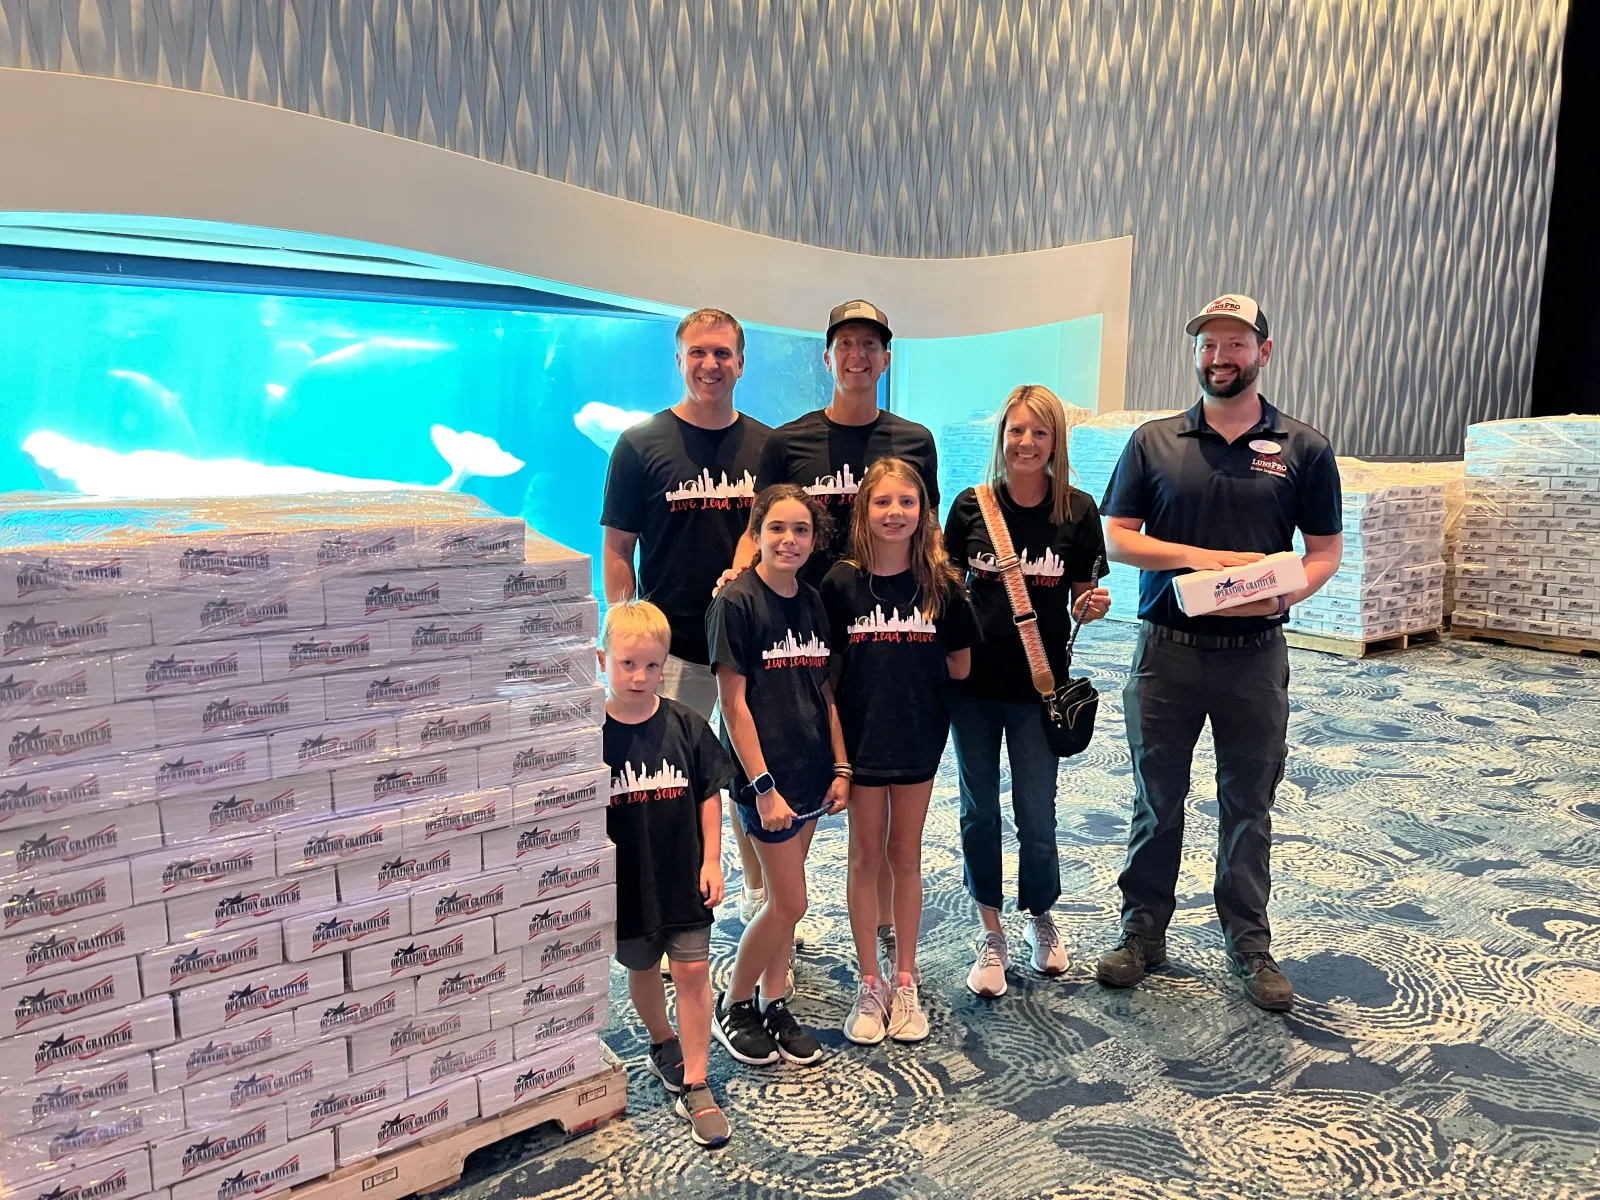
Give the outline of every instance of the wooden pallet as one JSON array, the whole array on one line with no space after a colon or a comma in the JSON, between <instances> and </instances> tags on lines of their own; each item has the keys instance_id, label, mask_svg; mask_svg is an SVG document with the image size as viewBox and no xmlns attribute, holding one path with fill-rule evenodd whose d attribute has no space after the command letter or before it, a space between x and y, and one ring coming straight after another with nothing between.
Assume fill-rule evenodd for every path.
<instances>
[{"instance_id":1,"label":"wooden pallet","mask_svg":"<svg viewBox=\"0 0 1600 1200\"><path fill-rule=\"evenodd\" d=\"M476 1119L464 1126L383 1155L336 1169L333 1173L285 1192L286 1200L401 1200L405 1197L435 1192L460 1180L466 1158L475 1151L552 1120L568 1135L582 1134L626 1111L627 1073L618 1060L606 1049L603 1071L542 1098L492 1117Z\"/></svg>"},{"instance_id":2,"label":"wooden pallet","mask_svg":"<svg viewBox=\"0 0 1600 1200\"><path fill-rule=\"evenodd\" d=\"M1451 636L1458 640L1466 640L1515 646L1590 657L1600 657L1600 644L1592 640L1516 631L1452 625Z\"/></svg>"},{"instance_id":3,"label":"wooden pallet","mask_svg":"<svg viewBox=\"0 0 1600 1200\"><path fill-rule=\"evenodd\" d=\"M1359 659L1406 649L1414 646L1434 644L1442 641L1443 627L1433 627L1365 641L1286 629L1285 638L1288 645L1295 648L1333 654Z\"/></svg>"}]
</instances>

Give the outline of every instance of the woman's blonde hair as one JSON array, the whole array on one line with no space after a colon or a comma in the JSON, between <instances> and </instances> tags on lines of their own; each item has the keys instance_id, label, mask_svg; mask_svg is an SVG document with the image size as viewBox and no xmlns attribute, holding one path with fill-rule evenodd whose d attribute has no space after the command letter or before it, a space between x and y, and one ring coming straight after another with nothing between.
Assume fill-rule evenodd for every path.
<instances>
[{"instance_id":1,"label":"woman's blonde hair","mask_svg":"<svg viewBox=\"0 0 1600 1200\"><path fill-rule=\"evenodd\" d=\"M1052 481L1052 521L1059 526L1071 518L1069 446L1070 433L1062 403L1055 393L1043 385L1030 384L1017 387L1008 395L998 414L989 472L989 484L996 489L1006 482L1005 438L1008 415L1014 407L1021 405L1039 420L1051 434L1053 447L1045 468Z\"/></svg>"},{"instance_id":2,"label":"woman's blonde hair","mask_svg":"<svg viewBox=\"0 0 1600 1200\"><path fill-rule=\"evenodd\" d=\"M922 597L924 615L932 621L942 613L949 592L960 585L961 576L950 562L936 514L932 511L925 483L916 469L903 459L891 456L872 463L859 487L850 519L847 562L870 573L873 568L873 541L870 523L870 497L875 488L886 478L894 478L913 487L919 497L920 516L911 540L910 555L911 570Z\"/></svg>"},{"instance_id":3,"label":"woman's blonde hair","mask_svg":"<svg viewBox=\"0 0 1600 1200\"><path fill-rule=\"evenodd\" d=\"M614 638L618 636L635 636L652 638L665 648L671 648L671 626L663 610L648 600L634 599L610 606L606 613L600 637L600 649L609 652Z\"/></svg>"}]
</instances>

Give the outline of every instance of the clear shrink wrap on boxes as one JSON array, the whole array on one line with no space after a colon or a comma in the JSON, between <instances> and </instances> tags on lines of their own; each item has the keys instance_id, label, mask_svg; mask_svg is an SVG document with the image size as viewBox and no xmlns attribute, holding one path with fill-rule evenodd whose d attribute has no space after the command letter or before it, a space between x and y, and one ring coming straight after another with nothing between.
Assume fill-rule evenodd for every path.
<instances>
[{"instance_id":1,"label":"clear shrink wrap on boxes","mask_svg":"<svg viewBox=\"0 0 1600 1200\"><path fill-rule=\"evenodd\" d=\"M1446 484L1428 464L1377 463L1341 458L1339 464L1343 494L1344 556L1339 570L1316 594L1291 609L1289 625L1291 629L1355 641L1367 641L1439 627L1444 615ZM1296 535L1296 551L1304 552L1303 537Z\"/></svg>"},{"instance_id":2,"label":"clear shrink wrap on boxes","mask_svg":"<svg viewBox=\"0 0 1600 1200\"><path fill-rule=\"evenodd\" d=\"M410 849L437 844L470 834L486 832L511 825L513 817L513 801L511 788L476 790L439 798L414 801L406 806L406 818L402 833L404 845Z\"/></svg>"},{"instance_id":3,"label":"clear shrink wrap on boxes","mask_svg":"<svg viewBox=\"0 0 1600 1200\"><path fill-rule=\"evenodd\" d=\"M1074 474L1073 484L1090 495L1098 507L1102 504L1113 471L1135 429L1147 421L1180 415L1181 410L1117 411L1097 415L1071 428L1069 458ZM1124 564L1110 563L1100 583L1111 592L1110 618L1120 620L1136 621L1139 599L1139 570Z\"/></svg>"},{"instance_id":4,"label":"clear shrink wrap on boxes","mask_svg":"<svg viewBox=\"0 0 1600 1200\"><path fill-rule=\"evenodd\" d=\"M392 659L387 625L380 622L269 635L256 639L263 681L311 677L381 667Z\"/></svg>"},{"instance_id":5,"label":"clear shrink wrap on boxes","mask_svg":"<svg viewBox=\"0 0 1600 1200\"><path fill-rule=\"evenodd\" d=\"M501 913L495 919L496 945L501 952L546 943L554 935L583 933L592 928L614 923L617 916L615 888L601 888L569 894Z\"/></svg>"},{"instance_id":6,"label":"clear shrink wrap on boxes","mask_svg":"<svg viewBox=\"0 0 1600 1200\"><path fill-rule=\"evenodd\" d=\"M37 823L55 817L75 813L103 812L150 799L154 788L130 787L121 763L99 762L65 767L52 767L44 770L0 777L0 828Z\"/></svg>"},{"instance_id":7,"label":"clear shrink wrap on boxes","mask_svg":"<svg viewBox=\"0 0 1600 1200\"><path fill-rule=\"evenodd\" d=\"M187 1125L200 1130L243 1113L282 1102L296 1094L324 1089L349 1077L345 1039L333 1038L299 1047L280 1058L252 1066L240 1068L182 1088Z\"/></svg>"},{"instance_id":8,"label":"clear shrink wrap on boxes","mask_svg":"<svg viewBox=\"0 0 1600 1200\"><path fill-rule=\"evenodd\" d=\"M526 1061L485 1074L478 1081L481 1110L485 1116L493 1116L513 1107L530 1102L570 1084L600 1073L606 1065L599 1036L588 1036L568 1045L557 1047Z\"/></svg>"},{"instance_id":9,"label":"clear shrink wrap on boxes","mask_svg":"<svg viewBox=\"0 0 1600 1200\"><path fill-rule=\"evenodd\" d=\"M101 1109L83 1115L70 1126L47 1129L0 1140L0 1184L26 1180L44 1172L80 1170L105 1159L142 1150L155 1140L167 1137L185 1127L182 1100L175 1096L150 1096L123 1107Z\"/></svg>"},{"instance_id":10,"label":"clear shrink wrap on boxes","mask_svg":"<svg viewBox=\"0 0 1600 1200\"><path fill-rule=\"evenodd\" d=\"M610 777L608 769L602 766L591 770L546 782L525 783L513 787L513 822L522 826L562 815L595 808L604 808L608 804Z\"/></svg>"},{"instance_id":11,"label":"clear shrink wrap on boxes","mask_svg":"<svg viewBox=\"0 0 1600 1200\"><path fill-rule=\"evenodd\" d=\"M406 892L430 885L473 878L482 872L481 843L479 836L470 836L428 846L400 850L391 857L369 858L340 866L337 871L341 898L346 902L393 898L395 903L403 904Z\"/></svg>"},{"instance_id":12,"label":"clear shrink wrap on boxes","mask_svg":"<svg viewBox=\"0 0 1600 1200\"><path fill-rule=\"evenodd\" d=\"M326 772L308 771L216 793L205 793L160 801L159 808L166 846L180 846L274 830L324 817L332 813L331 783Z\"/></svg>"},{"instance_id":13,"label":"clear shrink wrap on boxes","mask_svg":"<svg viewBox=\"0 0 1600 1200\"><path fill-rule=\"evenodd\" d=\"M316 1131L331 1130L340 1122L403 1102L407 1096L407 1075L405 1061L401 1060L348 1078L328 1088L290 1097L287 1106L289 1135L297 1138Z\"/></svg>"},{"instance_id":14,"label":"clear shrink wrap on boxes","mask_svg":"<svg viewBox=\"0 0 1600 1200\"><path fill-rule=\"evenodd\" d=\"M490 999L491 1022L494 1028L513 1027L577 1005L592 1004L609 996L610 977L609 964L604 961L590 961L548 972L532 979L526 979L517 987L494 993Z\"/></svg>"},{"instance_id":15,"label":"clear shrink wrap on boxes","mask_svg":"<svg viewBox=\"0 0 1600 1200\"><path fill-rule=\"evenodd\" d=\"M149 551L141 547L127 547L109 552L70 544L42 545L27 551L0 550L0 607L31 603L111 600L142 590L148 585Z\"/></svg>"},{"instance_id":16,"label":"clear shrink wrap on boxes","mask_svg":"<svg viewBox=\"0 0 1600 1200\"><path fill-rule=\"evenodd\" d=\"M153 804L63 817L36 825L0 828L0 882L9 885L22 878L48 879L63 869L77 870L159 848L164 844L159 813Z\"/></svg>"},{"instance_id":17,"label":"clear shrink wrap on boxes","mask_svg":"<svg viewBox=\"0 0 1600 1200\"><path fill-rule=\"evenodd\" d=\"M1465 497L1455 573L1453 625L1591 641L1600 634L1600 513L1600 417L1577 415L1487 422L1468 427L1465 452Z\"/></svg>"},{"instance_id":18,"label":"clear shrink wrap on boxes","mask_svg":"<svg viewBox=\"0 0 1600 1200\"><path fill-rule=\"evenodd\" d=\"M94 1162L84 1167L49 1173L30 1172L27 1177L0 1183L0 1196L5 1200L60 1200L64 1197L107 1198L135 1198L147 1195L151 1190L149 1153L141 1148Z\"/></svg>"},{"instance_id":19,"label":"clear shrink wrap on boxes","mask_svg":"<svg viewBox=\"0 0 1600 1200\"><path fill-rule=\"evenodd\" d=\"M24 981L95 967L163 946L167 941L166 916L162 905L146 905L78 918L16 936L0 937L0 979Z\"/></svg>"},{"instance_id":20,"label":"clear shrink wrap on boxes","mask_svg":"<svg viewBox=\"0 0 1600 1200\"><path fill-rule=\"evenodd\" d=\"M409 1145L426 1137L464 1124L478 1115L476 1079L470 1078L426 1091L402 1102L343 1122L336 1128L339 1165L345 1165Z\"/></svg>"},{"instance_id":21,"label":"clear shrink wrap on boxes","mask_svg":"<svg viewBox=\"0 0 1600 1200\"><path fill-rule=\"evenodd\" d=\"M598 1035L607 1025L609 1018L609 1005L606 997L559 1007L540 1017L522 1022L513 1028L514 1050L517 1060L529 1059L554 1047L587 1035Z\"/></svg>"},{"instance_id":22,"label":"clear shrink wrap on boxes","mask_svg":"<svg viewBox=\"0 0 1600 1200\"><path fill-rule=\"evenodd\" d=\"M35 1134L46 1129L69 1127L101 1110L132 1106L156 1095L150 1058L139 1054L88 1069L56 1075L43 1080L13 1082L0 1089L0 1140Z\"/></svg>"},{"instance_id":23,"label":"clear shrink wrap on boxes","mask_svg":"<svg viewBox=\"0 0 1600 1200\"><path fill-rule=\"evenodd\" d=\"M555 779L598 768L603 765L603 741L600 727L579 727L522 736L515 740L486 747L479 751L479 786L485 788L509 787L540 780Z\"/></svg>"},{"instance_id":24,"label":"clear shrink wrap on boxes","mask_svg":"<svg viewBox=\"0 0 1600 1200\"><path fill-rule=\"evenodd\" d=\"M225 1075L235 1074L255 1065L273 1061L315 1040L300 1036L296 1028L294 1010L279 1010L229 1030L213 1032L189 1038L159 1050L153 1055L155 1088L159 1092L169 1092Z\"/></svg>"},{"instance_id":25,"label":"clear shrink wrap on boxes","mask_svg":"<svg viewBox=\"0 0 1600 1200\"><path fill-rule=\"evenodd\" d=\"M153 1182L156 1187L167 1187L207 1174L284 1145L288 1139L286 1106L271 1105L208 1127L203 1130L158 1140L151 1147Z\"/></svg>"},{"instance_id":26,"label":"clear shrink wrap on boxes","mask_svg":"<svg viewBox=\"0 0 1600 1200\"><path fill-rule=\"evenodd\" d=\"M29 1036L90 1016L124 1008L142 998L138 971L134 959L126 958L41 979L19 983L0 989L0 1037Z\"/></svg>"},{"instance_id":27,"label":"clear shrink wrap on boxes","mask_svg":"<svg viewBox=\"0 0 1600 1200\"><path fill-rule=\"evenodd\" d=\"M241 1197L261 1200L330 1173L335 1165L335 1144L332 1130L305 1135L276 1148L230 1164L222 1170L174 1184L171 1190L171 1200L237 1200Z\"/></svg>"},{"instance_id":28,"label":"clear shrink wrap on boxes","mask_svg":"<svg viewBox=\"0 0 1600 1200\"><path fill-rule=\"evenodd\" d=\"M0 719L8 720L36 714L47 714L73 709L98 707L112 704L116 698L111 655L100 654L46 659L0 666Z\"/></svg>"},{"instance_id":29,"label":"clear shrink wrap on boxes","mask_svg":"<svg viewBox=\"0 0 1600 1200\"><path fill-rule=\"evenodd\" d=\"M243 638L216 644L199 643L181 646L148 647L116 654L111 659L114 694L119 701L176 697L234 687L245 687L265 682L260 651L256 638Z\"/></svg>"},{"instance_id":30,"label":"clear shrink wrap on boxes","mask_svg":"<svg viewBox=\"0 0 1600 1200\"><path fill-rule=\"evenodd\" d=\"M169 998L162 996L140 1001L125 1008L71 1019L66 1023L37 1033L0 1040L0 1085L24 1084L95 1069L114 1061L159 1049L176 1040L173 1006Z\"/></svg>"},{"instance_id":31,"label":"clear shrink wrap on boxes","mask_svg":"<svg viewBox=\"0 0 1600 1200\"><path fill-rule=\"evenodd\" d=\"M21 1162L63 1180L77 1164L47 1143L64 1132L110 1156L135 1135L147 1174L106 1196L159 1192L162 1200L267 1196L331 1170L336 1141L362 1158L475 1116L479 1079L510 1066L520 1026L542 1016L547 1039L582 1039L603 1011L614 902L614 858L603 837L607 779L599 754L605 701L593 667L599 606L590 595L591 562L464 496L409 493L161 502L50 501L0 507L0 714L8 757L0 760L0 966L11 966L0 1010L17 1027L0 1044L0 1176ZM518 909L536 926L534 905L604 923L592 936L565 916L544 918L549 940L496 947L495 918ZM506 870L485 869L484 837L511 853ZM159 1111L169 1117L158 1130L121 1119ZM547 984L522 985L531 953ZM482 760L503 784L482 783Z\"/></svg>"}]
</instances>

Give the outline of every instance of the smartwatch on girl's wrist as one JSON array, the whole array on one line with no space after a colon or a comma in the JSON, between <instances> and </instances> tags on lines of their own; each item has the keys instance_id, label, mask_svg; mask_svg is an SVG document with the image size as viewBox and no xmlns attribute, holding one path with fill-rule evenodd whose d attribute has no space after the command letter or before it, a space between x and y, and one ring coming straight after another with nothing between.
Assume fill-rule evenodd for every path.
<instances>
[{"instance_id":1,"label":"smartwatch on girl's wrist","mask_svg":"<svg viewBox=\"0 0 1600 1200\"><path fill-rule=\"evenodd\" d=\"M764 772L751 781L750 785L753 792L758 796L766 795L775 789L775 782L770 772Z\"/></svg>"}]
</instances>

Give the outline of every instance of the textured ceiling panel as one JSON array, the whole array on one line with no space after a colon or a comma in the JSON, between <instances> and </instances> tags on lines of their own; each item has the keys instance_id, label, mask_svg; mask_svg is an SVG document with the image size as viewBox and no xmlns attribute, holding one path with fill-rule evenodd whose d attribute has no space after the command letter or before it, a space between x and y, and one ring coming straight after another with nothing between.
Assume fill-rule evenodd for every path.
<instances>
[{"instance_id":1,"label":"textured ceiling panel","mask_svg":"<svg viewBox=\"0 0 1600 1200\"><path fill-rule=\"evenodd\" d=\"M657 0L0 0L0 65L95 74L217 93L367 126L692 216L817 245L887 255L947 257L1025 251L1127 234L1136 236L1128 405L1154 409L1184 404L1194 389L1179 326L1196 305L1220 291L1247 290L1261 299L1281 336L1268 393L1326 430L1347 454L1458 452L1466 423L1525 411L1532 376L1554 144L1563 0Z\"/></svg>"}]
</instances>

